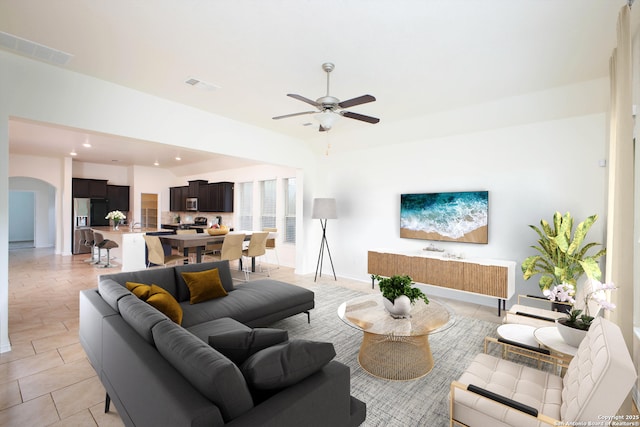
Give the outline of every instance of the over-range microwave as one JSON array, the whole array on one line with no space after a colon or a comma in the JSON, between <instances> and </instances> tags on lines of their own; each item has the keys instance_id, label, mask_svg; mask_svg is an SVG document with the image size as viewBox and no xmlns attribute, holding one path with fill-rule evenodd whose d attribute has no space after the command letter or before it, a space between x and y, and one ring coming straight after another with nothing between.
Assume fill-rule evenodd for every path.
<instances>
[{"instance_id":1,"label":"over-range microwave","mask_svg":"<svg viewBox=\"0 0 640 427\"><path fill-rule=\"evenodd\" d=\"M197 211L198 209L198 198L186 198L186 211Z\"/></svg>"}]
</instances>

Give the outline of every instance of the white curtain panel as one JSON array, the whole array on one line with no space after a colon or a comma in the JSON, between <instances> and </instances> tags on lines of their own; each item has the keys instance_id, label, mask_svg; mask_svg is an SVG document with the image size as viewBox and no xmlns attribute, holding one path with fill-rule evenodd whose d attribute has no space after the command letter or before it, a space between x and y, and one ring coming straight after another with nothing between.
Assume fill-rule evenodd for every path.
<instances>
[{"instance_id":1,"label":"white curtain panel","mask_svg":"<svg viewBox=\"0 0 640 427\"><path fill-rule=\"evenodd\" d=\"M610 319L621 327L628 349L633 349L633 264L634 242L633 234L634 218L634 162L633 131L634 121L632 113L632 64L630 26L631 9L626 4L619 13L617 27L617 45L612 54L610 61L611 94L609 156L607 235L606 280L614 282L619 289L611 293L611 300L618 307L613 312L609 312Z\"/></svg>"}]
</instances>

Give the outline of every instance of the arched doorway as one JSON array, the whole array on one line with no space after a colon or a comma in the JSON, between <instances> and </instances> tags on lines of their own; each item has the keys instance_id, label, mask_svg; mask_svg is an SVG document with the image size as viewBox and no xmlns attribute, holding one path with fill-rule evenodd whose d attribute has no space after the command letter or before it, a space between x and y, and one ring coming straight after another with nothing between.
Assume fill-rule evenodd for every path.
<instances>
[{"instance_id":1,"label":"arched doorway","mask_svg":"<svg viewBox=\"0 0 640 427\"><path fill-rule=\"evenodd\" d=\"M32 242L31 247L41 248L48 247L55 247L56 241L56 205L55 201L56 191L55 187L48 183L39 179L28 177L9 177L9 239L10 247L13 239L17 247L29 244L28 236L32 236Z\"/></svg>"}]
</instances>

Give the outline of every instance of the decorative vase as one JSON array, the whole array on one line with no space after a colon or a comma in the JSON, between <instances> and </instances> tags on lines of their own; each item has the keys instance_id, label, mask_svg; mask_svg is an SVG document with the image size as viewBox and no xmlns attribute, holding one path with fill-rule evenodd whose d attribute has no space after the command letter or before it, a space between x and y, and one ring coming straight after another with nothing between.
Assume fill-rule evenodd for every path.
<instances>
[{"instance_id":1,"label":"decorative vase","mask_svg":"<svg viewBox=\"0 0 640 427\"><path fill-rule=\"evenodd\" d=\"M390 314L394 318L406 318L410 316L411 302L409 298L405 295L401 295L395 299L393 303L387 299L388 298L383 297L383 303L385 308Z\"/></svg>"},{"instance_id":2,"label":"decorative vase","mask_svg":"<svg viewBox=\"0 0 640 427\"><path fill-rule=\"evenodd\" d=\"M587 330L578 329L568 326L564 324L564 319L557 319L556 323L558 330L561 336L566 343L574 347L578 347L586 335Z\"/></svg>"},{"instance_id":3,"label":"decorative vase","mask_svg":"<svg viewBox=\"0 0 640 427\"><path fill-rule=\"evenodd\" d=\"M114 225L113 229L115 230L119 230L119 225L120 221L116 220L114 220Z\"/></svg>"}]
</instances>

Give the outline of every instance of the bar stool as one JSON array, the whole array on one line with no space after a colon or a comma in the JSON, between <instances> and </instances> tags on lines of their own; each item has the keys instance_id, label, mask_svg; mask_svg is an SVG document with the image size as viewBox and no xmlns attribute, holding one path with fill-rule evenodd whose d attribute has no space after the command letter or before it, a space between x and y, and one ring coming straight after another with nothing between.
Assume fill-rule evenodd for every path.
<instances>
[{"instance_id":1,"label":"bar stool","mask_svg":"<svg viewBox=\"0 0 640 427\"><path fill-rule=\"evenodd\" d=\"M105 239L102 234L98 232L94 232L94 237L96 244L98 248L98 260L102 259L101 258L101 249L106 249L107 253L107 257L106 264L100 266L106 268L110 268L115 266L110 263L110 249L120 247L117 243L111 240ZM100 262L96 263L100 265Z\"/></svg>"},{"instance_id":2,"label":"bar stool","mask_svg":"<svg viewBox=\"0 0 640 427\"><path fill-rule=\"evenodd\" d=\"M84 262L92 264L96 264L100 260L95 258L95 241L94 234L93 230L89 229L83 229L82 232L83 238L83 242L84 246L89 247L91 251L91 257L84 260Z\"/></svg>"}]
</instances>

